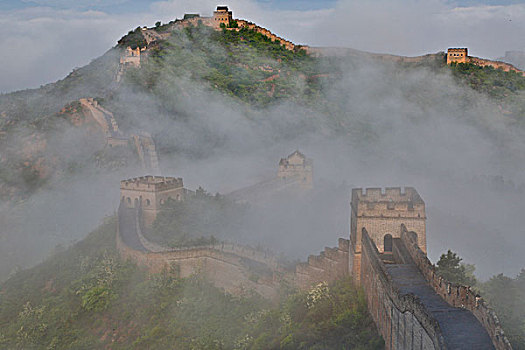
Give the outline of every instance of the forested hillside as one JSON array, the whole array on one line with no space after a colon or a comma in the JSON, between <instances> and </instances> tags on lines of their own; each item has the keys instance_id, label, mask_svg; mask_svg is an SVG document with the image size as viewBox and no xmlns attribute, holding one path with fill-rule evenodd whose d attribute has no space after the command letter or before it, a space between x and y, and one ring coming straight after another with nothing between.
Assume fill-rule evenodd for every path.
<instances>
[{"instance_id":1,"label":"forested hillside","mask_svg":"<svg viewBox=\"0 0 525 350\"><path fill-rule=\"evenodd\" d=\"M233 235L237 241L270 246L291 260L307 257L348 234L348 189L352 187L416 185L429 207L428 249L433 256L448 248L458 250L477 266L485 281L482 288L496 307L517 345L523 340L523 328L519 323L523 285L521 241L523 237L522 209L525 203L525 76L467 64L447 66L442 53L411 63L380 59L372 55L309 56L299 48L292 52L252 30L216 30L200 25L183 28L160 25L155 29L164 36L149 46L139 27L128 34L104 55L52 85L0 95L0 282L0 347L9 349L44 348L54 349L79 348L149 348L230 349L270 349L381 348L382 344L368 315L362 292L349 282L318 286L308 293L297 293L284 286L278 306L253 295L229 296L198 278L176 279L167 272L153 276L115 254L115 211L119 202L119 180L146 174L131 138L114 148L98 124L87 121L78 100L89 97L113 114L122 136L152 135L164 176L184 176L185 185L195 190L200 184L214 193L231 191L274 176L279 158L299 147L315 160L315 196L305 197L302 203L270 206L257 217L247 206L231 202L221 196L207 196L185 203L171 203L148 235L153 240L179 247ZM140 67L126 67L118 82L119 61L127 46L143 48ZM242 215L252 212L250 225L241 225ZM510 300L502 300L502 290L512 290ZM514 280L499 274L501 270L511 274Z\"/></svg>"},{"instance_id":2,"label":"forested hillside","mask_svg":"<svg viewBox=\"0 0 525 350\"><path fill-rule=\"evenodd\" d=\"M154 349L331 349L341 348L382 349L382 342L368 313L363 292L348 279L332 285L320 285L307 292L297 292L284 285L281 289L281 300L273 304L248 291L243 295L233 296L225 293L197 275L186 279L176 279L168 270L158 274L149 274L132 263L119 258L114 245L116 223L114 218L108 218L104 224L81 242L64 251L60 252L37 267L19 273L0 285L0 347L4 349L69 349L73 348Z\"/></svg>"}]
</instances>

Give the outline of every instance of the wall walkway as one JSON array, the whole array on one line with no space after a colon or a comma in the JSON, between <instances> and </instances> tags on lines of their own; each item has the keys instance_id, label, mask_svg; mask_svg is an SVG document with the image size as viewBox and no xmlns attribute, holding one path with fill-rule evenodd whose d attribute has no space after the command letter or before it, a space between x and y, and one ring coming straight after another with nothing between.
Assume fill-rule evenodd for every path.
<instances>
[{"instance_id":1,"label":"wall walkway","mask_svg":"<svg viewBox=\"0 0 525 350\"><path fill-rule=\"evenodd\" d=\"M380 254L364 228L362 234L363 249L361 265L361 282L367 296L369 310L380 332L385 339L386 349L453 349L464 350L477 349L481 350L490 349L507 350L512 348L503 334L495 316L485 304L466 287L454 286L439 278L439 282L435 281L436 275L433 266L417 243L417 236L402 226L401 238L394 239L392 254Z\"/></svg>"},{"instance_id":2,"label":"wall walkway","mask_svg":"<svg viewBox=\"0 0 525 350\"><path fill-rule=\"evenodd\" d=\"M499 350L511 350L512 346L504 334L498 319L494 312L482 298L469 287L455 284L447 281L440 277L436 272L435 268L426 255L419 248L416 242L417 239L414 233L408 231L404 225L401 228L401 240L404 246L411 257L412 262L424 279L425 283L450 306L460 310L464 310L475 317L476 323L471 316L469 316L470 322L479 324L490 338L494 347ZM442 324L447 324L452 321L448 319ZM474 332L474 329L467 329L467 332ZM458 318L465 318L465 316L457 315Z\"/></svg>"}]
</instances>

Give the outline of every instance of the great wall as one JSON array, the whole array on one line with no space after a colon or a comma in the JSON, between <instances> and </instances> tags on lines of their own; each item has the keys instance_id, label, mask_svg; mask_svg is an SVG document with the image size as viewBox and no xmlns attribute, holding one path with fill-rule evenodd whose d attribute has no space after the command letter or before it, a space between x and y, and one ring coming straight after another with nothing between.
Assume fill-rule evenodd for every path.
<instances>
[{"instance_id":1,"label":"great wall","mask_svg":"<svg viewBox=\"0 0 525 350\"><path fill-rule=\"evenodd\" d=\"M364 289L370 314L384 340L386 349L489 349L508 350L512 348L501 327L497 317L484 300L469 287L453 284L438 276L434 266L427 257L425 203L414 188L353 189L350 208L351 219L348 239L340 238L337 247L324 249L319 255L310 255L306 261L292 266L283 263L268 251L226 242L212 245L180 248L171 248L149 241L144 234L152 224L166 200L184 200L195 192L184 188L182 179L153 176L146 176L121 181L121 200L118 212L116 244L120 254L153 272L167 271L179 277L187 277L198 274L228 292L238 294L254 291L269 299L276 299L283 283L305 291L321 283L329 283L349 276ZM351 55L389 61L414 63L440 55L436 54L414 57L374 54L348 49L311 48L306 46L298 46L250 22L233 18L227 7L219 6L211 18L193 14L169 23L172 28L203 24L221 30L253 29L290 50L303 49L310 55L323 56ZM228 194L233 201L242 202L264 201L267 195L307 191L313 187L313 162L297 151L280 161L277 177ZM84 99L79 102L86 108L105 133L108 146L119 147L132 143L145 170L160 173L153 139L148 134L124 136L119 130L113 115L91 99ZM141 28L148 47L128 48L122 53L116 79L118 83L128 67L139 67L149 48L171 35L146 28ZM447 64L468 63L524 74L524 72L507 63L468 56L468 49L449 49L445 55Z\"/></svg>"},{"instance_id":2,"label":"great wall","mask_svg":"<svg viewBox=\"0 0 525 350\"><path fill-rule=\"evenodd\" d=\"M177 248L169 248L149 241L144 235L167 200L184 200L195 193L184 188L182 179L148 176L122 181L116 240L120 254L153 272L166 271L180 277L201 275L227 292L238 294L254 291L269 299L277 299L280 287L284 283L305 291L321 283L329 283L349 276L364 289L370 314L384 340L386 349L489 349L508 350L513 349L504 334L497 317L482 298L469 287L453 284L438 276L434 266L426 256L426 222L425 203L414 188L373 188L352 190L350 231L348 239L340 238L337 248L327 248L317 256L311 255L306 262L291 266L284 264L268 251L226 242L212 245ZM308 191L313 185L313 162L297 151L279 162L280 167L274 182L288 183L296 191ZM252 191L235 191L235 200L241 200L240 194Z\"/></svg>"},{"instance_id":3,"label":"great wall","mask_svg":"<svg viewBox=\"0 0 525 350\"><path fill-rule=\"evenodd\" d=\"M275 34L267 29L247 20L233 18L233 13L225 6L218 6L212 17L206 17L199 14L185 14L183 19L177 19L166 24L164 30L160 32L154 28L143 27L139 29L146 43L145 47L138 47L134 48L128 47L121 51L121 56L115 80L119 83L126 69L130 67L140 67L141 59L147 59L149 49L157 46L160 41L168 39L174 29L192 26L204 25L219 30L226 30L239 31L243 29L252 30L268 38L273 42L277 42L286 49L291 51L304 50L308 55L319 57L355 57L361 59L369 59L389 62L404 63L419 63L429 59L441 59L449 65L453 63L468 63L483 67L491 67L508 72L515 72L525 76L525 72L506 62L492 60L468 56L468 48L449 48L447 53L438 53L412 57L401 56L389 54L373 53L349 48L331 47L312 47L305 45L298 45ZM267 79L279 77L276 75Z\"/></svg>"},{"instance_id":4,"label":"great wall","mask_svg":"<svg viewBox=\"0 0 525 350\"><path fill-rule=\"evenodd\" d=\"M65 115L76 125L80 125L85 121L88 123L93 122L103 134L107 147L131 147L133 148L142 167L143 171L157 175L160 175L160 170L158 157L154 140L150 134L142 131L136 133L132 133L127 135L120 130L112 112L109 111L100 105L96 99L92 98L82 98L66 107L60 112Z\"/></svg>"},{"instance_id":5,"label":"great wall","mask_svg":"<svg viewBox=\"0 0 525 350\"><path fill-rule=\"evenodd\" d=\"M468 55L468 48L449 48L446 56L447 60L447 64L468 63L482 67L490 67L501 70L507 72L514 72L525 76L525 72L519 69L508 63L480 58L471 56Z\"/></svg>"}]
</instances>

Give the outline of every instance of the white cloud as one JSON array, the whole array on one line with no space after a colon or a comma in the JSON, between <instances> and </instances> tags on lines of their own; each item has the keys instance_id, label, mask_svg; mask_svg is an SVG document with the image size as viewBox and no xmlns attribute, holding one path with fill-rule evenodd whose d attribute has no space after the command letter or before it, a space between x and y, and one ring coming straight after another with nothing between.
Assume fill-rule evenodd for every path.
<instances>
[{"instance_id":1,"label":"white cloud","mask_svg":"<svg viewBox=\"0 0 525 350\"><path fill-rule=\"evenodd\" d=\"M27 3L31 3L44 6L52 6L64 8L72 8L72 7L76 8L81 7L106 6L110 6L117 5L128 2L130 0L22 0L22 2Z\"/></svg>"},{"instance_id":2,"label":"white cloud","mask_svg":"<svg viewBox=\"0 0 525 350\"><path fill-rule=\"evenodd\" d=\"M262 6L253 0L230 0L228 4L236 17L251 20L294 42L318 46L344 46L363 50L408 55L415 55L444 50L451 46L468 46L472 54L484 57L499 57L507 50L525 50L525 4L502 6L481 6L461 8L453 8L442 0L419 1L415 0L340 0L333 9L302 11L280 11ZM12 11L0 11L0 25L3 29L0 44L4 49L0 69L0 92L33 87L62 78L76 66L81 66L104 53L126 32L140 25L153 25L157 19L165 22L191 12L210 15L217 3L211 0L172 0L153 3L147 13L127 15L111 15L98 11L58 10L47 7L36 7ZM67 0L30 0L49 5ZM82 0L82 4L97 3L101 1ZM126 0L111 0L112 4Z\"/></svg>"}]
</instances>

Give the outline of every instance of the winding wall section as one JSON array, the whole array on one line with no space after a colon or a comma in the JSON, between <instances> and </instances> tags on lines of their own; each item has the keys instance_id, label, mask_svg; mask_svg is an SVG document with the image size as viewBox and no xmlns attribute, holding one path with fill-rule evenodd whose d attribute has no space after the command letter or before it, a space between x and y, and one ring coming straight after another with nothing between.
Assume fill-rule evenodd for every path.
<instances>
[{"instance_id":1,"label":"winding wall section","mask_svg":"<svg viewBox=\"0 0 525 350\"><path fill-rule=\"evenodd\" d=\"M487 349L508 350L512 349L502 330L497 317L481 298L468 287L452 284L437 276L435 269L418 245L416 235L401 225L401 238L394 238L392 253L380 253L366 230L362 229L362 259L360 268L361 280L367 299L369 311L385 341L386 350L459 349ZM233 244L223 244L175 249L167 249L149 242L142 234L141 208L127 208L121 204L118 214L117 247L123 257L129 258L153 272L159 272L166 269L180 277L202 274L218 287L235 294L241 294L252 289L268 299L276 299L282 281L304 290L320 282L330 282L349 275L349 241L340 238L338 248L327 248L317 256L310 256L307 262L298 264L294 271L281 266L276 258L265 252Z\"/></svg>"},{"instance_id":2,"label":"winding wall section","mask_svg":"<svg viewBox=\"0 0 525 350\"><path fill-rule=\"evenodd\" d=\"M495 315L480 298L468 287L455 285L445 281L435 273L435 269L418 245L416 233L408 232L402 224L401 229L401 238L395 238L393 242L393 253L381 255L365 228L362 233L361 283L367 296L369 310L380 332L385 340L386 349L448 349L481 350L490 349L507 350L512 348L503 333Z\"/></svg>"}]
</instances>

